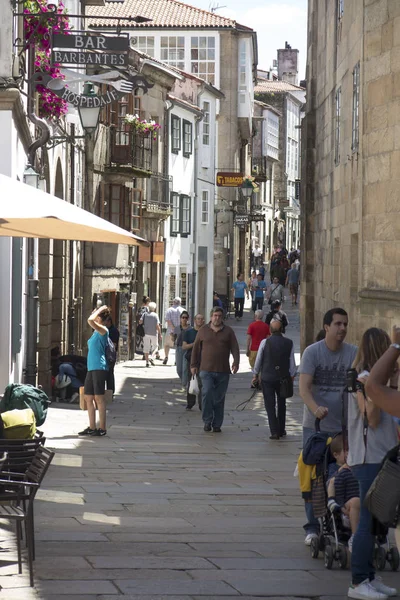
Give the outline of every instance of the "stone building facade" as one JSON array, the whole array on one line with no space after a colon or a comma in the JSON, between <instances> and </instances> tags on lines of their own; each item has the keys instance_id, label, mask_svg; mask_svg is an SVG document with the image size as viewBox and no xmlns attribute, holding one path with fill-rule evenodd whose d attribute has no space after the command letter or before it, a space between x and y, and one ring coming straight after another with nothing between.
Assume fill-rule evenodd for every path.
<instances>
[{"instance_id":1,"label":"stone building facade","mask_svg":"<svg viewBox=\"0 0 400 600\"><path fill-rule=\"evenodd\" d=\"M302 320L307 326L302 328L302 347L310 344L321 327L323 314L333 306L344 306L350 318L349 341L358 342L363 331L372 325L389 330L400 318L400 266L400 212L399 208L400 182L400 144L398 135L400 107L400 4L397 0L369 0L327 3L321 0L309 0L307 73L307 106L302 131L302 213L303 217L302 240Z\"/></svg>"}]
</instances>

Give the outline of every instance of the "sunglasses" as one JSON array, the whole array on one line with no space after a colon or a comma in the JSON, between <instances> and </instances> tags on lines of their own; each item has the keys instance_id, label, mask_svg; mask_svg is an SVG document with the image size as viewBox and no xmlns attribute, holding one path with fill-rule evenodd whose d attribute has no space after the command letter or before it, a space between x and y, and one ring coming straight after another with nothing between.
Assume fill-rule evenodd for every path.
<instances>
[{"instance_id":1,"label":"sunglasses","mask_svg":"<svg viewBox=\"0 0 400 600\"><path fill-rule=\"evenodd\" d=\"M181 319L188 319L188 317L186 316L182 316Z\"/></svg>"}]
</instances>

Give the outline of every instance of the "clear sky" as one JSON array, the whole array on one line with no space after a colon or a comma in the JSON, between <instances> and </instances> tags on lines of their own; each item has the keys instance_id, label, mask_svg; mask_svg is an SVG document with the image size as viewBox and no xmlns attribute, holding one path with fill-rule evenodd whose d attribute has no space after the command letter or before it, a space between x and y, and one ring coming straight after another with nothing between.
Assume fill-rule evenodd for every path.
<instances>
[{"instance_id":1,"label":"clear sky","mask_svg":"<svg viewBox=\"0 0 400 600\"><path fill-rule=\"evenodd\" d=\"M237 22L255 29L257 33L259 54L259 68L267 70L272 66L272 60L277 58L277 48L284 48L286 40L294 49L299 49L299 79L303 79L305 75L307 30L307 0L246 0L190 0L182 0L193 5L209 11L212 6L220 6L216 13L220 15L235 19Z\"/></svg>"}]
</instances>

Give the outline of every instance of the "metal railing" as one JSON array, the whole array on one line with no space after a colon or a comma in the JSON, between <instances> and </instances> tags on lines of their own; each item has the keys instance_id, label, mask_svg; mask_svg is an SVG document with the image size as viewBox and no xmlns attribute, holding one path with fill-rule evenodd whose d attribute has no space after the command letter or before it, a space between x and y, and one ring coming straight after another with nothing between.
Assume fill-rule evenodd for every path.
<instances>
[{"instance_id":1,"label":"metal railing","mask_svg":"<svg viewBox=\"0 0 400 600\"><path fill-rule=\"evenodd\" d=\"M146 182L146 188L145 197L142 208L148 212L170 212L172 209L171 200L172 178L162 173L152 173L150 178Z\"/></svg>"},{"instance_id":2,"label":"metal railing","mask_svg":"<svg viewBox=\"0 0 400 600\"><path fill-rule=\"evenodd\" d=\"M153 152L153 139L152 135L144 135L137 132L128 127L125 129L118 129L112 126L110 129L110 160L111 164L124 165L130 166L145 171L151 172L152 168Z\"/></svg>"}]
</instances>

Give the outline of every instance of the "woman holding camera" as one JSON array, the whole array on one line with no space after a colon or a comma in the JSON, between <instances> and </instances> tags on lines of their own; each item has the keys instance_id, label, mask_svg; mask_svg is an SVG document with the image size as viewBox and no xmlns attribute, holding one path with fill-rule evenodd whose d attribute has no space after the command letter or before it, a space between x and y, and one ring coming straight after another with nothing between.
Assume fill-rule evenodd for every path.
<instances>
[{"instance_id":1,"label":"woman holding camera","mask_svg":"<svg viewBox=\"0 0 400 600\"><path fill-rule=\"evenodd\" d=\"M381 462L388 451L396 445L398 440L397 429L392 417L382 409L369 392L369 372L390 347L390 338L386 332L377 328L369 328L363 335L353 366L357 373L357 377L354 394L349 394L348 409L348 434L349 450L347 462L359 484L361 509L359 525L353 539L351 560L352 582L347 594L350 598L374 600L383 600L398 593L395 589L385 585L376 577L373 563L374 553L374 536L371 532L372 516L364 504L365 497L380 468ZM397 388L399 372L392 367L392 371L387 370L385 386L390 379L390 385Z\"/></svg>"},{"instance_id":2,"label":"woman holding camera","mask_svg":"<svg viewBox=\"0 0 400 600\"><path fill-rule=\"evenodd\" d=\"M106 323L110 315L110 311L108 307L104 305L94 310L88 319L88 323L94 331L88 341L87 372L84 385L84 397L89 419L89 426L78 434L82 436L86 435L93 436L102 436L106 435L106 414L105 387L108 370L108 365L106 357L106 349L108 342L109 333ZM96 428L96 407L99 413L99 428Z\"/></svg>"}]
</instances>

